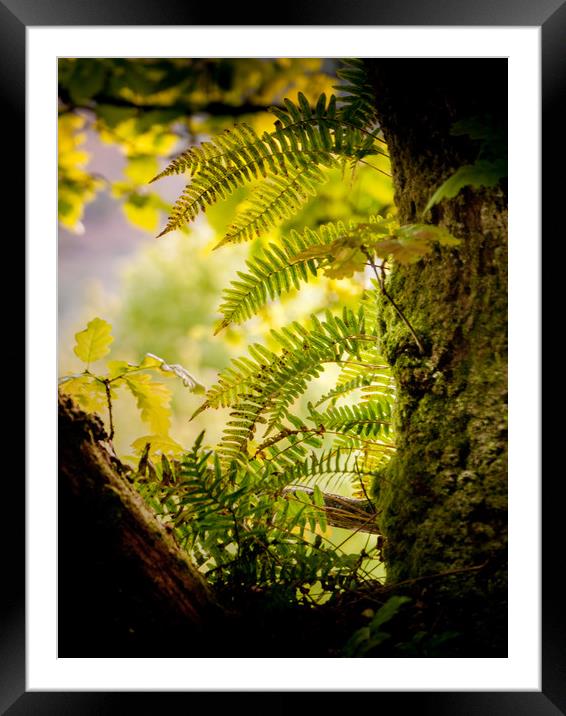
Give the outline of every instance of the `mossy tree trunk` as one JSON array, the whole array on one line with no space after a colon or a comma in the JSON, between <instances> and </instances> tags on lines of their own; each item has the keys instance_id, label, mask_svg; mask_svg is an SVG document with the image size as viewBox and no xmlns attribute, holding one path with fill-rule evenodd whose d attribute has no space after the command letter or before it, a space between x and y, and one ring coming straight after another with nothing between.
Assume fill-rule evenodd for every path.
<instances>
[{"instance_id":1,"label":"mossy tree trunk","mask_svg":"<svg viewBox=\"0 0 566 716\"><path fill-rule=\"evenodd\" d=\"M387 300L383 300L380 311L384 354L394 370L398 388L397 426L399 451L373 485L385 541L384 551L390 582L411 582L433 607L435 628L461 632L470 656L504 655L506 651L507 423L507 212L506 186L465 188L453 199L441 201L425 218L422 213L435 189L462 164L472 163L478 152L478 143L465 136L452 136L449 130L455 121L487 114L506 125L507 71L506 60L373 60L366 62L375 91L380 122L390 151L399 218L402 223L425 222L442 225L463 242L457 249L439 249L412 267L396 266L388 279L388 291L409 320L426 350L422 356L414 340Z\"/></svg>"}]
</instances>

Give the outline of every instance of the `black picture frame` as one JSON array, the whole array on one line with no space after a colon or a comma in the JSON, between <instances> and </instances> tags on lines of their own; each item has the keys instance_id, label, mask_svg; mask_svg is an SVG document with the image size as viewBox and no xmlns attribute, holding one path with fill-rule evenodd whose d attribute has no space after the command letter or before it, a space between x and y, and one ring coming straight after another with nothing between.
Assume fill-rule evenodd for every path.
<instances>
[{"instance_id":1,"label":"black picture frame","mask_svg":"<svg viewBox=\"0 0 566 716\"><path fill-rule=\"evenodd\" d=\"M552 211L563 204L561 181L561 153L555 149L563 144L564 111L558 105L566 83L566 3L562 0L538 0L530 4L517 0L452 0L449 4L442 0L397 0L384 3L356 0L341 4L317 1L283 8L288 25L507 26L541 26L542 46L542 110L545 141L543 147L545 202L545 228L560 226L561 222L553 222ZM177 0L89 0L0 0L0 83L2 102L4 168L10 167L7 207L21 206L24 194L25 96L26 26L114 25L217 25L208 21L222 15L222 25L251 25L268 23L243 22L240 3L223 9ZM555 479L543 492L543 531L542 686L541 692L380 692L379 710L417 707L420 713L449 714L453 716L483 715L552 716L566 712L566 649L565 620L558 555L559 545L564 542L559 510L565 502L559 499L560 481ZM16 716L23 714L105 714L122 708L135 694L129 693L27 692L25 682L25 541L24 526L25 484L23 470L19 467L9 473L12 507L3 514L4 552L0 646L0 712ZM143 693L144 709L155 705L160 713L169 707L169 698L183 694ZM10 239L12 246L24 244L19 229ZM275 707L268 694L266 708ZM280 709L287 699L276 701ZM533 578L526 567L525 579Z\"/></svg>"}]
</instances>

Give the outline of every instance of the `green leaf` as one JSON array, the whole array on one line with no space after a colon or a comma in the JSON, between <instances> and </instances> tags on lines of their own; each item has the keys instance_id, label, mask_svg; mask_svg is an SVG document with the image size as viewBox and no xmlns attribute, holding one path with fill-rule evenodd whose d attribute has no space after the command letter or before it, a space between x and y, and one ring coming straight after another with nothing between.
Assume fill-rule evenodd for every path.
<instances>
[{"instance_id":1,"label":"green leaf","mask_svg":"<svg viewBox=\"0 0 566 716\"><path fill-rule=\"evenodd\" d=\"M321 509L317 513L317 520L319 524L322 531L326 532L328 525L326 517L326 514L324 510L325 502L323 494L318 485L314 485L313 500L315 505Z\"/></svg>"},{"instance_id":2,"label":"green leaf","mask_svg":"<svg viewBox=\"0 0 566 716\"><path fill-rule=\"evenodd\" d=\"M399 239L393 238L381 241L375 245L375 252L379 257L384 258L393 257L399 264L410 264L419 261L422 257L431 252L432 248L430 243L421 239Z\"/></svg>"},{"instance_id":3,"label":"green leaf","mask_svg":"<svg viewBox=\"0 0 566 716\"><path fill-rule=\"evenodd\" d=\"M362 239L356 236L345 236L334 241L330 244L310 246L294 256L292 260L295 263L311 259L320 259L325 258L329 261L324 265L324 274L330 278L339 279L351 276L355 273L364 270L367 257L362 251L360 247Z\"/></svg>"},{"instance_id":4,"label":"green leaf","mask_svg":"<svg viewBox=\"0 0 566 716\"><path fill-rule=\"evenodd\" d=\"M101 104L97 106L97 116L107 124L109 128L113 129L123 122L136 116L137 112L136 107L118 107L111 105Z\"/></svg>"},{"instance_id":5,"label":"green leaf","mask_svg":"<svg viewBox=\"0 0 566 716\"><path fill-rule=\"evenodd\" d=\"M392 619L403 605L412 599L404 596L393 596L381 607L372 619L370 624L358 630L353 634L345 648L346 655L356 657L360 657L364 656L391 637L387 632L382 631L381 627Z\"/></svg>"},{"instance_id":6,"label":"green leaf","mask_svg":"<svg viewBox=\"0 0 566 716\"><path fill-rule=\"evenodd\" d=\"M480 187L493 187L497 185L501 179L507 176L507 159L499 159L495 161L481 160L477 161L472 165L465 165L461 167L436 190L425 208L424 213L437 204L443 199L455 197L465 186Z\"/></svg>"},{"instance_id":7,"label":"green leaf","mask_svg":"<svg viewBox=\"0 0 566 716\"><path fill-rule=\"evenodd\" d=\"M110 350L110 345L114 339L111 334L111 325L104 320L97 317L92 320L87 324L87 328L75 334L76 344L74 348L74 352L76 356L88 365L92 362L99 360L108 354Z\"/></svg>"},{"instance_id":8,"label":"green leaf","mask_svg":"<svg viewBox=\"0 0 566 716\"><path fill-rule=\"evenodd\" d=\"M325 504L323 495L318 485L314 486L313 498L314 504L319 507L324 507Z\"/></svg>"},{"instance_id":9,"label":"green leaf","mask_svg":"<svg viewBox=\"0 0 566 716\"><path fill-rule=\"evenodd\" d=\"M328 244L324 245L318 245L310 246L296 254L289 263L297 263L309 259L326 257L332 254L332 248L333 244Z\"/></svg>"},{"instance_id":10,"label":"green leaf","mask_svg":"<svg viewBox=\"0 0 566 716\"><path fill-rule=\"evenodd\" d=\"M411 597L401 596L393 596L380 608L373 618L369 626L372 632L376 631L384 624L390 621L397 613L403 604L411 601Z\"/></svg>"},{"instance_id":11,"label":"green leaf","mask_svg":"<svg viewBox=\"0 0 566 716\"><path fill-rule=\"evenodd\" d=\"M81 104L88 100L101 91L105 84L107 72L103 63L99 61L94 62L90 59L77 59L70 78L68 84L69 93L74 104Z\"/></svg>"},{"instance_id":12,"label":"green leaf","mask_svg":"<svg viewBox=\"0 0 566 716\"><path fill-rule=\"evenodd\" d=\"M136 399L138 408L141 412L141 419L148 423L154 432L161 435L167 435L170 427L170 409L171 393L167 386L153 381L150 375L141 373L124 376L124 381Z\"/></svg>"},{"instance_id":13,"label":"green leaf","mask_svg":"<svg viewBox=\"0 0 566 716\"><path fill-rule=\"evenodd\" d=\"M430 242L437 242L442 245L447 246L455 246L460 244L461 240L454 237L444 227L426 224L410 224L402 226L395 232L397 237L401 239L425 241Z\"/></svg>"},{"instance_id":14,"label":"green leaf","mask_svg":"<svg viewBox=\"0 0 566 716\"><path fill-rule=\"evenodd\" d=\"M114 380L131 371L136 368L131 364L126 361L118 360L111 360L107 362L108 379Z\"/></svg>"}]
</instances>

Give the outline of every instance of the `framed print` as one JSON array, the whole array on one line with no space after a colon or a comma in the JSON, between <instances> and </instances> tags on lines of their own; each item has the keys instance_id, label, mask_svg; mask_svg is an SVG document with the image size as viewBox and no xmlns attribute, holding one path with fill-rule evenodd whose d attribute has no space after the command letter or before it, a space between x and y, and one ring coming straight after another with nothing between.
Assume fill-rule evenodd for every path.
<instances>
[{"instance_id":1,"label":"framed print","mask_svg":"<svg viewBox=\"0 0 566 716\"><path fill-rule=\"evenodd\" d=\"M558 713L566 708L560 606L553 606L557 578L547 564L542 609L540 595L538 383L539 269L539 91L547 131L558 125L556 102L563 85L564 7L482 6L313 9L283 26L225 24L209 26L202 10L146 7L2 2L5 107L14 111L14 137L26 106L26 254L27 356L26 599L24 603L21 516L9 531L14 560L2 646L3 709L9 713L104 712L121 691L380 691L379 698L405 698L434 713ZM507 326L510 340L509 584L507 588L506 392ZM21 185L23 136L7 143L12 190ZM352 489L306 479L326 471L340 477L350 471ZM557 521L548 516L545 512L545 544L558 544ZM507 322L507 190L510 204L509 317ZM84 280L97 274L103 283L85 302ZM104 240L121 256L124 269L113 270ZM121 314L114 307L110 278L120 283ZM58 421L54 421L54 374L60 394ZM88 219L99 200L100 232ZM23 479L10 492L23 497Z\"/></svg>"}]
</instances>

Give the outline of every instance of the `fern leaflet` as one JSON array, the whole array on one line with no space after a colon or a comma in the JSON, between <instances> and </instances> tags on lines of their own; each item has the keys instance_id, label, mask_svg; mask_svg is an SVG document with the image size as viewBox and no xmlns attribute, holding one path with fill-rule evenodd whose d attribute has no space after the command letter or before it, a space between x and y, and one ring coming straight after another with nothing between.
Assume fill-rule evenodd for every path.
<instances>
[{"instance_id":1,"label":"fern leaflet","mask_svg":"<svg viewBox=\"0 0 566 716\"><path fill-rule=\"evenodd\" d=\"M376 103L373 88L368 82L363 60L356 58L342 60L342 66L337 72L337 76L342 82L334 87L339 93L340 110L339 111L341 118L363 128L374 127L377 123Z\"/></svg>"},{"instance_id":2,"label":"fern leaflet","mask_svg":"<svg viewBox=\"0 0 566 716\"><path fill-rule=\"evenodd\" d=\"M238 272L239 280L232 281L230 287L223 291L224 301L220 307L223 318L216 331L218 332L231 323L240 323L256 314L268 301L294 289L299 289L301 282L308 282L309 276L316 277L319 261L315 258L297 259L297 255L311 247L329 244L345 231L344 225L340 222L321 226L317 232L306 228L302 234L292 229L287 238L281 239L281 246L273 242L263 249L259 255L247 261L248 273Z\"/></svg>"},{"instance_id":3,"label":"fern leaflet","mask_svg":"<svg viewBox=\"0 0 566 716\"><path fill-rule=\"evenodd\" d=\"M304 393L309 382L321 374L326 363L334 363L344 365L361 362L362 351L367 344L375 343L377 336L366 332L364 311L361 307L357 313L345 308L341 316L334 316L327 311L324 322L311 315L311 326L308 330L296 322L278 331L273 330L272 335L282 349L276 353L257 343L249 348L249 356L232 362L232 366L221 374L217 384L209 389L205 402L194 415L209 407L232 407L231 420L224 433L219 452L225 460L248 461L248 443L253 439L258 424L265 424L266 437L289 416L289 408L298 397Z\"/></svg>"},{"instance_id":4,"label":"fern leaflet","mask_svg":"<svg viewBox=\"0 0 566 716\"><path fill-rule=\"evenodd\" d=\"M260 137L249 125L242 123L197 147L191 147L173 162L153 180L172 174L189 173L192 179L175 204L161 236L193 220L210 205L232 193L236 189L253 180L270 180L252 199L251 209L235 221L222 243L247 240L275 223L281 217L292 215L313 191L314 185L321 182L321 167L333 167L337 159L357 161L369 155L383 152L375 143L376 134L366 130L349 115L344 119L336 107L336 100L333 95L327 103L325 94L321 95L313 111L303 94L299 92L298 105L285 98L285 109L273 107L272 111L277 118L274 131L265 133Z\"/></svg>"},{"instance_id":5,"label":"fern leaflet","mask_svg":"<svg viewBox=\"0 0 566 716\"><path fill-rule=\"evenodd\" d=\"M316 164L304 166L287 175L270 177L257 188L249 199L247 208L240 214L235 219L228 229L226 235L214 248L219 248L226 244L235 244L251 240L260 236L284 220L298 212L299 208L317 193L316 186L326 181L326 176Z\"/></svg>"}]
</instances>

